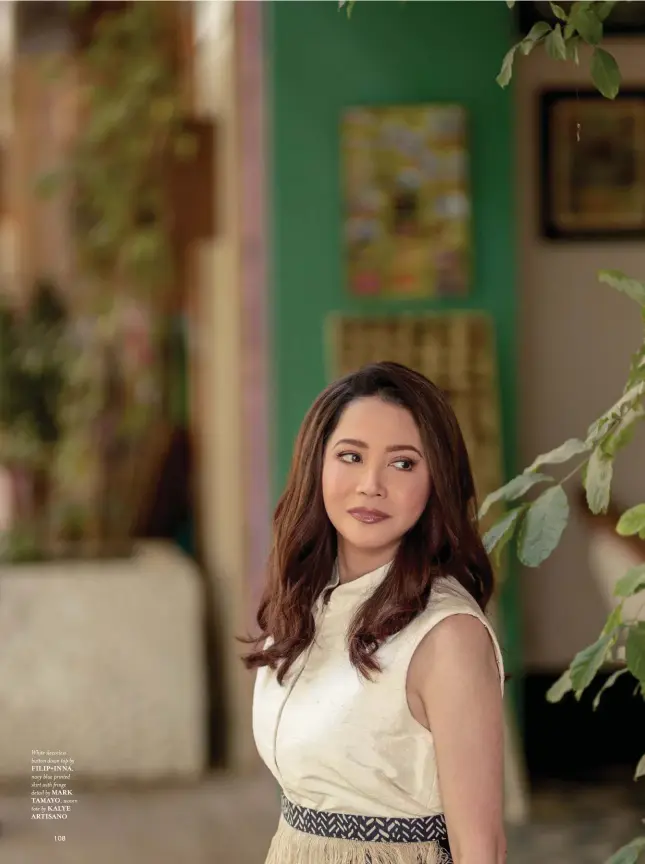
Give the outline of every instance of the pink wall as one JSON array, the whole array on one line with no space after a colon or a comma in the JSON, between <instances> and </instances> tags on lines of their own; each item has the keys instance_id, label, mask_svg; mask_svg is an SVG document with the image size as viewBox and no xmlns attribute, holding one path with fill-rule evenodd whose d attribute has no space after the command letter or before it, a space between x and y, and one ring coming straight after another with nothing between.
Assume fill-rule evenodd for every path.
<instances>
[{"instance_id":1,"label":"pink wall","mask_svg":"<svg viewBox=\"0 0 645 864\"><path fill-rule=\"evenodd\" d=\"M266 126L262 2L235 3L240 121L239 139L241 146L241 281L243 312L243 370L242 375L246 465L245 507L247 540L249 621L252 627L264 580L266 559L270 540L270 480L269 461L270 447L269 406L270 358L268 310L266 188Z\"/></svg>"}]
</instances>

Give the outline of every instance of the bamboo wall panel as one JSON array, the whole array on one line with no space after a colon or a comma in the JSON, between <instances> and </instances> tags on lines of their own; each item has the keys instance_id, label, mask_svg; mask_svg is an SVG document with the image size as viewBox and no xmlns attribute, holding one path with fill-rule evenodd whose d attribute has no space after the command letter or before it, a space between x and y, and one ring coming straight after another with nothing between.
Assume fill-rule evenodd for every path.
<instances>
[{"instance_id":1,"label":"bamboo wall panel","mask_svg":"<svg viewBox=\"0 0 645 864\"><path fill-rule=\"evenodd\" d=\"M419 315L404 315L387 317L333 316L328 321L328 337L330 377L344 375L368 363L387 360L399 362L422 373L446 392L457 415L471 460L479 500L498 488L502 481L502 450L500 405L493 321L485 314L456 312Z\"/></svg>"}]
</instances>

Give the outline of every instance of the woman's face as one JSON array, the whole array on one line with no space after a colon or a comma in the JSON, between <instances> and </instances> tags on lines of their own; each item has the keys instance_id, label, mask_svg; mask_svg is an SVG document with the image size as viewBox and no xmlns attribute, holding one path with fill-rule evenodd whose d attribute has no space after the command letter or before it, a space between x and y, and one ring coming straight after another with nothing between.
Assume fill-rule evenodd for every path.
<instances>
[{"instance_id":1,"label":"woman's face","mask_svg":"<svg viewBox=\"0 0 645 864\"><path fill-rule=\"evenodd\" d=\"M393 558L402 537L418 520L425 508L430 492L429 468L417 426L411 414L405 409L376 397L357 399L348 405L328 443L324 456L322 482L323 499L327 514L338 534L339 555L357 575L386 563Z\"/></svg>"}]
</instances>

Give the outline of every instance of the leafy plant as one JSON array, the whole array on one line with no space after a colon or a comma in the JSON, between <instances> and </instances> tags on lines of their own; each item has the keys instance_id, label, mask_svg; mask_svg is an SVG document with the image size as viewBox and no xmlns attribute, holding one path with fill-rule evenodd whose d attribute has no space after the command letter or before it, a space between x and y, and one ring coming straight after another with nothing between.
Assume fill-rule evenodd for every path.
<instances>
[{"instance_id":1,"label":"leafy plant","mask_svg":"<svg viewBox=\"0 0 645 864\"><path fill-rule=\"evenodd\" d=\"M620 70L614 56L601 47L605 22L616 5L616 0L601 2L574 2L568 12L555 2L549 4L557 22L552 25L545 21L537 21L526 36L513 46L504 57L497 81L503 88L511 81L514 59L518 53L525 56L541 45L552 59L580 63L579 47L586 44L592 48L590 67L591 77L595 86L603 96L613 99L617 96L621 82ZM507 6L513 7L516 0L507 0Z\"/></svg>"},{"instance_id":2,"label":"leafy plant","mask_svg":"<svg viewBox=\"0 0 645 864\"><path fill-rule=\"evenodd\" d=\"M481 517L497 502L514 504L483 536L488 551L498 556L513 539L518 557L525 566L538 567L556 548L568 521L569 509L565 484L578 474L582 475L588 507L592 513L606 513L610 502L614 458L630 441L636 427L645 415L645 338L634 354L622 395L608 410L589 426L584 436L568 440L551 452L538 456L524 472L488 497L480 509ZM596 641L577 653L568 668L546 695L550 702L557 702L572 692L577 700L591 684L602 667L610 662L618 666L594 698L594 709L598 706L602 694L626 673L634 679L636 697L645 698L645 621L626 617L624 610L626 600L642 593L645 601L645 564L630 569L615 585L616 604ZM554 2L549 5L558 21L553 27L546 22L537 22L526 37L510 49L504 59L497 81L503 87L509 83L516 54L526 55L541 43L554 59L579 61L578 47L582 42L592 46L591 77L600 94L612 99L618 95L621 79L618 67L613 57L599 46L603 36L603 24L616 4L612 2L574 2L568 14ZM598 280L629 296L640 308L641 319L645 325L645 282L630 278L617 271L600 271ZM645 537L645 503L623 512L616 529L619 535ZM645 851L645 836L641 836L617 851L607 864L634 864ZM572 469L559 481L553 477L553 467L573 463ZM524 497L539 484L548 487L530 502ZM635 779L645 776L645 754L636 766ZM539 471L546 466L552 472L548 475Z\"/></svg>"},{"instance_id":3,"label":"leafy plant","mask_svg":"<svg viewBox=\"0 0 645 864\"><path fill-rule=\"evenodd\" d=\"M613 99L617 96L621 82L621 74L617 63L612 54L600 46L604 33L604 23L610 15L618 0L593 0L593 2L574 2L568 12L560 5L554 2L548 3L556 20L554 25L542 20L535 23L528 34L511 47L503 59L502 65L496 80L504 88L511 80L514 61L518 54L526 56L539 46L543 47L551 58L562 61L572 61L578 66L580 62L580 47L586 45L592 48L590 67L591 78L595 86L603 96ZM339 8L345 8L349 18L357 0L339 0ZM515 6L515 0L505 0L510 9Z\"/></svg>"},{"instance_id":4,"label":"leafy plant","mask_svg":"<svg viewBox=\"0 0 645 864\"><path fill-rule=\"evenodd\" d=\"M0 417L3 463L8 459L8 443L31 478L36 462L52 473L56 494L51 535L57 551L47 548L45 555L107 554L129 547L139 498L133 492L137 472L151 450L149 445L162 425L166 394L168 309L175 277L175 236L172 176L177 161L192 159L196 141L186 132L173 4L158 2L91 3L86 0L72 0L67 4L69 29L75 46L73 88L78 107L76 131L64 161L54 172L38 177L35 190L43 197L63 194L72 215L78 282L70 293L70 322L67 332L68 350L60 381L50 383L40 404L35 404L33 391L21 384L26 373L22 365L12 365L16 314L0 308L0 352L5 351L0 375L12 377L10 385L0 387L0 416L12 418L10 425ZM48 75L65 74L67 60L48 68ZM34 337L30 356L48 344ZM60 549L61 537L77 547Z\"/></svg>"},{"instance_id":5,"label":"leafy plant","mask_svg":"<svg viewBox=\"0 0 645 864\"><path fill-rule=\"evenodd\" d=\"M30 302L24 311L17 310L3 298L0 302L0 428L4 434L3 458L19 458L39 465L46 463L49 449L58 441L61 432L60 415L60 403L64 382L64 342L67 325L67 313L54 284L46 280L39 280L34 287ZM16 438L21 437L23 441L26 427L30 429L29 436L31 444L27 450L20 450Z\"/></svg>"},{"instance_id":6,"label":"leafy plant","mask_svg":"<svg viewBox=\"0 0 645 864\"><path fill-rule=\"evenodd\" d=\"M47 280L38 280L25 310L17 310L4 298L0 298L0 450L3 462L13 476L15 484L23 489L17 516L18 524L5 540L3 554L11 559L40 556L52 486L51 465L56 447L62 435L63 396L66 380L67 334L68 314L55 285Z\"/></svg>"},{"instance_id":7,"label":"leafy plant","mask_svg":"<svg viewBox=\"0 0 645 864\"><path fill-rule=\"evenodd\" d=\"M73 193L76 238L81 267L100 284L125 285L157 293L171 284L173 273L173 214L169 176L173 159L188 160L195 154L195 140L186 133L173 45L175 37L162 4L154 2L133 2L111 11L102 12L97 22L90 26L91 36L78 52L81 81L79 128L68 162L54 173L39 177L38 188L42 195L52 195L65 188ZM92 4L72 4L79 28L90 13Z\"/></svg>"}]
</instances>

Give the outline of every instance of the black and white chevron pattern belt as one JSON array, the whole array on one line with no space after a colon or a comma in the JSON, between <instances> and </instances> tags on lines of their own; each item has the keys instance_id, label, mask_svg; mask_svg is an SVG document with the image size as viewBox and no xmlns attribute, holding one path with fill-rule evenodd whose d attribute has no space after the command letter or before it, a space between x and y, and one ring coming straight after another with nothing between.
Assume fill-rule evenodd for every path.
<instances>
[{"instance_id":1,"label":"black and white chevron pattern belt","mask_svg":"<svg viewBox=\"0 0 645 864\"><path fill-rule=\"evenodd\" d=\"M365 842L402 843L437 843L445 852L450 853L446 824L443 814L426 817L400 818L390 817L373 817L318 811L295 804L282 795L281 806L284 819L293 828L304 833L325 837Z\"/></svg>"}]
</instances>

